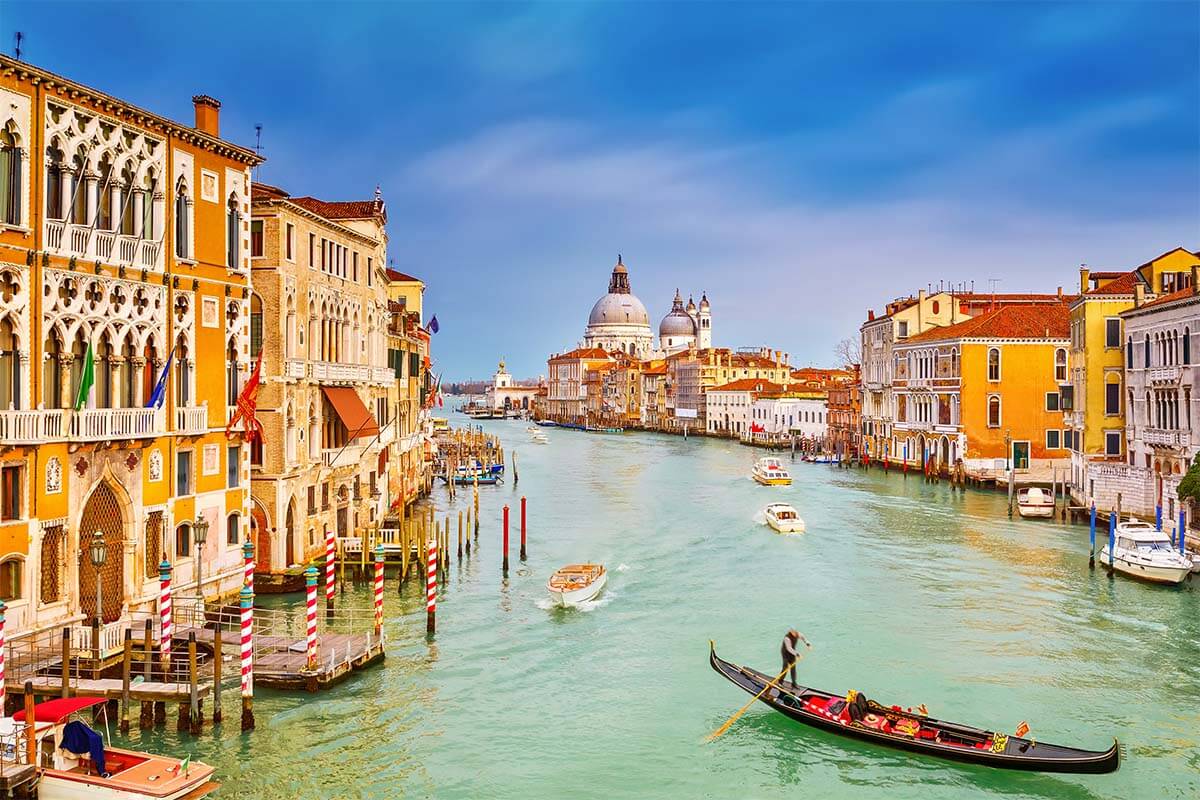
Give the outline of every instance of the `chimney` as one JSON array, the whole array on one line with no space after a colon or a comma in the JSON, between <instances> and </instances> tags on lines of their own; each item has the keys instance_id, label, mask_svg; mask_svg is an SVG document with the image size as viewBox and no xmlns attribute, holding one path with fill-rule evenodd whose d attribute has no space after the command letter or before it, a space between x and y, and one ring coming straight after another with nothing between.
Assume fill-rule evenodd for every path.
<instances>
[{"instance_id":1,"label":"chimney","mask_svg":"<svg viewBox=\"0 0 1200 800\"><path fill-rule=\"evenodd\" d=\"M868 309L868 318L867 316L868 321L873 321L875 317L875 315L873 309Z\"/></svg>"},{"instance_id":2,"label":"chimney","mask_svg":"<svg viewBox=\"0 0 1200 800\"><path fill-rule=\"evenodd\" d=\"M1080 265L1080 290L1081 294L1087 292L1089 288L1089 284L1090 272L1086 264Z\"/></svg>"},{"instance_id":3,"label":"chimney","mask_svg":"<svg viewBox=\"0 0 1200 800\"><path fill-rule=\"evenodd\" d=\"M1134 285L1134 307L1137 308L1141 307L1145 302L1145 286L1140 281Z\"/></svg>"},{"instance_id":4,"label":"chimney","mask_svg":"<svg viewBox=\"0 0 1200 800\"><path fill-rule=\"evenodd\" d=\"M210 96L201 94L192 97L195 111L195 129L215 137L219 137L219 111L221 103Z\"/></svg>"},{"instance_id":5,"label":"chimney","mask_svg":"<svg viewBox=\"0 0 1200 800\"><path fill-rule=\"evenodd\" d=\"M1200 265L1193 265L1191 269L1191 275L1192 291L1193 295L1200 294Z\"/></svg>"},{"instance_id":6,"label":"chimney","mask_svg":"<svg viewBox=\"0 0 1200 800\"><path fill-rule=\"evenodd\" d=\"M1062 286L1058 286L1057 289L1057 298L1061 301L1063 298L1063 290Z\"/></svg>"}]
</instances>

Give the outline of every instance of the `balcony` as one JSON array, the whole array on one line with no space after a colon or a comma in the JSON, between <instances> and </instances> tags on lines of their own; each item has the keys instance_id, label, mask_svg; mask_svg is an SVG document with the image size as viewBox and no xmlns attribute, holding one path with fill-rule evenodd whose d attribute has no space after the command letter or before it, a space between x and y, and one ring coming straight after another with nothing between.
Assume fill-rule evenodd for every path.
<instances>
[{"instance_id":1,"label":"balcony","mask_svg":"<svg viewBox=\"0 0 1200 800\"><path fill-rule=\"evenodd\" d=\"M360 463L365 449L365 445L355 445L351 444L341 448L327 448L322 450L322 461L325 466L333 468L356 466Z\"/></svg>"},{"instance_id":2,"label":"balcony","mask_svg":"<svg viewBox=\"0 0 1200 800\"><path fill-rule=\"evenodd\" d=\"M0 411L0 443L11 445L37 444L49 440L60 440L64 438L66 411L61 409L18 410L10 409L5 411Z\"/></svg>"},{"instance_id":3,"label":"balcony","mask_svg":"<svg viewBox=\"0 0 1200 800\"><path fill-rule=\"evenodd\" d=\"M175 409L175 433L187 435L196 435L205 433L208 429L208 410L206 404L196 407L180 407Z\"/></svg>"},{"instance_id":4,"label":"balcony","mask_svg":"<svg viewBox=\"0 0 1200 800\"><path fill-rule=\"evenodd\" d=\"M1152 383L1175 383L1179 381L1181 371L1179 366L1152 367L1148 372L1148 380Z\"/></svg>"},{"instance_id":5,"label":"balcony","mask_svg":"<svg viewBox=\"0 0 1200 800\"><path fill-rule=\"evenodd\" d=\"M318 361L310 362L309 369L311 379L322 382L348 384L369 382L371 378L371 368L365 365Z\"/></svg>"},{"instance_id":6,"label":"balcony","mask_svg":"<svg viewBox=\"0 0 1200 800\"><path fill-rule=\"evenodd\" d=\"M396 380L394 370L387 367L371 367L370 372L371 377L370 380L374 383L387 384Z\"/></svg>"},{"instance_id":7,"label":"balcony","mask_svg":"<svg viewBox=\"0 0 1200 800\"><path fill-rule=\"evenodd\" d=\"M1147 444L1153 446L1182 447L1189 441L1190 432L1170 429L1148 428L1141 428L1141 439Z\"/></svg>"},{"instance_id":8,"label":"balcony","mask_svg":"<svg viewBox=\"0 0 1200 800\"><path fill-rule=\"evenodd\" d=\"M165 433L163 416L156 408L123 408L111 409L99 408L97 409L84 409L71 413L68 426L67 439L74 441L100 441L113 439L146 438L157 436Z\"/></svg>"},{"instance_id":9,"label":"balcony","mask_svg":"<svg viewBox=\"0 0 1200 800\"><path fill-rule=\"evenodd\" d=\"M304 359L298 359L290 358L285 360L284 375L288 378L301 379L305 377L306 371L306 365Z\"/></svg>"},{"instance_id":10,"label":"balcony","mask_svg":"<svg viewBox=\"0 0 1200 800\"><path fill-rule=\"evenodd\" d=\"M46 246L49 251L57 255L93 261L98 260L107 263L149 269L161 269L161 242L99 229L86 225L70 223L59 220L46 220Z\"/></svg>"}]
</instances>

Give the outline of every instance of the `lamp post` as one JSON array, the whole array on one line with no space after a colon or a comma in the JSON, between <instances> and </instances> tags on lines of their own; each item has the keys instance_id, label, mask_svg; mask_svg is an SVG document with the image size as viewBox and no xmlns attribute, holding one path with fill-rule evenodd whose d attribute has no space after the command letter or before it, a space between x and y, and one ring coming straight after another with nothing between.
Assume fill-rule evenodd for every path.
<instances>
[{"instance_id":1,"label":"lamp post","mask_svg":"<svg viewBox=\"0 0 1200 800\"><path fill-rule=\"evenodd\" d=\"M107 549L102 531L95 530L89 548L89 555L96 574L96 608L95 617L102 625L103 621L102 590L101 569L106 561Z\"/></svg>"},{"instance_id":2,"label":"lamp post","mask_svg":"<svg viewBox=\"0 0 1200 800\"><path fill-rule=\"evenodd\" d=\"M206 543L209 526L209 522L202 515L195 520L193 524L197 553L196 564L197 586L197 594L203 607L202 572L202 553L204 544Z\"/></svg>"}]
</instances>

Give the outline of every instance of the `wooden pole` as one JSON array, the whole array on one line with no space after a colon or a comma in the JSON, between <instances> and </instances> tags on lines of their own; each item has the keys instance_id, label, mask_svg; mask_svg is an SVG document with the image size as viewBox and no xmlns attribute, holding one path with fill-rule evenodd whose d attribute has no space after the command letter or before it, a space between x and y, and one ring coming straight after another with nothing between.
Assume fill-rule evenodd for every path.
<instances>
[{"instance_id":1,"label":"wooden pole","mask_svg":"<svg viewBox=\"0 0 1200 800\"><path fill-rule=\"evenodd\" d=\"M35 716L35 703L32 682L27 680L24 684L23 693L25 716L29 726L26 733L26 762L31 765L37 765L37 740L33 732Z\"/></svg>"},{"instance_id":2,"label":"wooden pole","mask_svg":"<svg viewBox=\"0 0 1200 800\"><path fill-rule=\"evenodd\" d=\"M469 505L465 513L465 528L466 532L465 545L465 553L469 556L471 552L471 510Z\"/></svg>"},{"instance_id":3,"label":"wooden pole","mask_svg":"<svg viewBox=\"0 0 1200 800\"><path fill-rule=\"evenodd\" d=\"M220 614L214 630L213 651L214 664L213 705L213 724L220 723L223 717L221 698L221 690L223 655L223 630Z\"/></svg>"},{"instance_id":4,"label":"wooden pole","mask_svg":"<svg viewBox=\"0 0 1200 800\"><path fill-rule=\"evenodd\" d=\"M463 555L463 513L460 509L458 513L458 525L457 529L458 537L457 556L460 563Z\"/></svg>"},{"instance_id":5,"label":"wooden pole","mask_svg":"<svg viewBox=\"0 0 1200 800\"><path fill-rule=\"evenodd\" d=\"M509 546L509 508L506 504L503 508L503 547L502 570L504 576L507 577L509 566L509 560L508 556Z\"/></svg>"},{"instance_id":6,"label":"wooden pole","mask_svg":"<svg viewBox=\"0 0 1200 800\"><path fill-rule=\"evenodd\" d=\"M119 728L122 733L128 733L130 729L129 711L133 647L132 628L126 628L124 636L124 643L122 669L122 683L121 716Z\"/></svg>"},{"instance_id":7,"label":"wooden pole","mask_svg":"<svg viewBox=\"0 0 1200 800\"><path fill-rule=\"evenodd\" d=\"M144 681L148 683L152 680L153 658L153 624L151 618L146 618L144 622L142 651L143 663L142 672ZM139 730L146 730L153 727L153 702L144 700L140 702Z\"/></svg>"},{"instance_id":8,"label":"wooden pole","mask_svg":"<svg viewBox=\"0 0 1200 800\"><path fill-rule=\"evenodd\" d=\"M520 549L519 556L521 561L525 562L527 558L526 539L526 496L520 497Z\"/></svg>"},{"instance_id":9,"label":"wooden pole","mask_svg":"<svg viewBox=\"0 0 1200 800\"><path fill-rule=\"evenodd\" d=\"M513 484L515 488L519 480L519 475L517 463L517 453L515 449L512 453L512 463L514 478Z\"/></svg>"},{"instance_id":10,"label":"wooden pole","mask_svg":"<svg viewBox=\"0 0 1200 800\"><path fill-rule=\"evenodd\" d=\"M437 590L436 567L436 543L431 541L427 543L428 553L426 575L427 626L427 636L433 636L436 631L436 594Z\"/></svg>"},{"instance_id":11,"label":"wooden pole","mask_svg":"<svg viewBox=\"0 0 1200 800\"><path fill-rule=\"evenodd\" d=\"M69 684L70 678L71 650L71 634L70 629L64 627L62 631L61 654L62 667L61 686L61 697L66 698L70 696L70 688Z\"/></svg>"},{"instance_id":12,"label":"wooden pole","mask_svg":"<svg viewBox=\"0 0 1200 800\"><path fill-rule=\"evenodd\" d=\"M98 616L92 618L91 626L92 675L94 680L99 678L101 662L100 641L100 624Z\"/></svg>"},{"instance_id":13,"label":"wooden pole","mask_svg":"<svg viewBox=\"0 0 1200 800\"><path fill-rule=\"evenodd\" d=\"M198 690L198 674L197 647L195 630L189 632L188 650L189 670L189 713L192 733L197 734L201 733L203 721Z\"/></svg>"}]
</instances>

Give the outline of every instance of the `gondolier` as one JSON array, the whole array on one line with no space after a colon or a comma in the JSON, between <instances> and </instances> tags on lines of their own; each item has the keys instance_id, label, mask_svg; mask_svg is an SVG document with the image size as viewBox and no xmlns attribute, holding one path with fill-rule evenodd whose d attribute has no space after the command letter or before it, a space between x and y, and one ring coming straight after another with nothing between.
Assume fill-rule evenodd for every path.
<instances>
[{"instance_id":1,"label":"gondolier","mask_svg":"<svg viewBox=\"0 0 1200 800\"><path fill-rule=\"evenodd\" d=\"M799 653L796 648L799 642L804 642L805 646L811 648L811 644L796 629L789 629L782 641L781 651L782 663L782 671L786 672L790 669L791 682L796 685L796 663L799 659Z\"/></svg>"}]
</instances>

